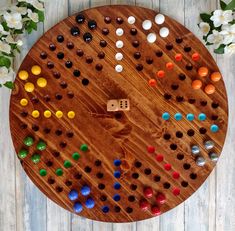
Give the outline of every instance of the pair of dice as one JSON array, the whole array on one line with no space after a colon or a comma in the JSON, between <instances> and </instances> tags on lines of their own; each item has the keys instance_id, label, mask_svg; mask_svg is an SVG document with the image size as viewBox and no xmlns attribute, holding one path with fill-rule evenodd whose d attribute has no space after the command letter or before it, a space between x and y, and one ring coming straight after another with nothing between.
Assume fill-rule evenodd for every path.
<instances>
[{"instance_id":1,"label":"pair of dice","mask_svg":"<svg viewBox=\"0 0 235 231\"><path fill-rule=\"evenodd\" d=\"M112 99L114 100L109 100L107 103L107 111L111 112L118 111L129 111L130 109L130 104L129 99Z\"/></svg>"}]
</instances>

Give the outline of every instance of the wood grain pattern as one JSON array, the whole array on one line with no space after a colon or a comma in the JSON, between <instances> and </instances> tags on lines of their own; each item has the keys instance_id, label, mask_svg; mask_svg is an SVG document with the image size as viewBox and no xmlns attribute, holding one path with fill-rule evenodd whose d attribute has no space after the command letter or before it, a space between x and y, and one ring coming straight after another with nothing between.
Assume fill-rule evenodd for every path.
<instances>
[{"instance_id":1,"label":"wood grain pattern","mask_svg":"<svg viewBox=\"0 0 235 231\"><path fill-rule=\"evenodd\" d=\"M233 195L235 191L233 184L234 172L227 168L234 162L234 129L233 122L235 113L234 108L234 100L233 93L235 88L233 75L235 66L234 59L230 57L226 58L222 56L217 61L223 74L227 90L230 107L230 113L229 120L230 126L226 140L222 157L217 166L206 182L198 191L183 204L160 217L136 223L136 229L141 231L160 230L174 230L180 226L184 230L226 230L231 231L235 229L234 222L235 212L232 208L235 203ZM3 176L1 180L0 191L2 196L0 198L1 209L0 218L0 230L25 230L25 226L30 227L29 222L37 222L42 225L37 227L33 231L52 230L57 231L58 223L68 222L72 227L67 226L64 230L113 230L112 226L106 223L92 222L88 219L85 223L79 216L73 216L73 220L67 219L64 215L69 213L59 207L48 201L45 209L41 210L34 210L32 205L29 207L27 217L22 209L25 199L31 195L35 198L43 196L41 192L36 193L32 186L26 195L24 189L27 185L32 183L24 174L18 160L15 160L12 146L7 145L1 146L0 149L3 157L1 161L0 169ZM216 6L216 0L185 1L185 4L179 7L177 1L172 1L160 0L160 6L168 5L168 9L160 7L160 11L166 14L170 14L174 18L180 18L183 12L189 12L184 15L188 27L199 37L198 28L194 26L200 12L213 10ZM6 100L11 91L1 89L0 94L0 110L2 120L0 124L0 139L4 145L9 138L5 135L8 129L4 122L8 117L8 104ZM52 25L61 15L58 11L54 12L54 6L62 0L47 1L47 6L46 15L50 15L44 24ZM67 3L74 13L82 10L88 8L94 1L83 0L79 1L71 0ZM216 213L216 217L209 220L205 219L199 224L197 215L193 215L189 213L184 214L184 205L190 211L202 211L201 214L211 214ZM17 63L21 63L24 56L33 43L32 38L37 38L41 35L34 32L33 36L25 36L25 43L23 55L16 59ZM38 216L33 219L28 219L34 213L43 214L47 213L47 219L52 219L54 214L60 214L62 215L54 219L54 223L43 220ZM16 166L16 175L9 174L9 164L12 160ZM147 7L152 7L153 2L154 9L158 9L158 1L149 1L145 3ZM67 14L68 10L63 5L59 5L61 14ZM121 224L114 224L116 230L121 230L126 226ZM169 224L169 219L164 219L170 214L178 219L171 219ZM5 4L10 1L2 0L1 5ZM106 4L106 1L99 1L98 4ZM9 207L8 201L16 205ZM161 228L155 224L160 220ZM214 197L217 200L207 200ZM48 227L44 229L44 222ZM9 192L12 196L11 200L9 197ZM193 3L193 7L187 10ZM17 184L15 188L14 178ZM203 222L203 228L199 225ZM179 10L174 11L175 7ZM86 225L90 222L92 225ZM135 4L134 0L131 4ZM205 191L204 189L210 187ZM6 171L1 170L6 169Z\"/></svg>"},{"instance_id":2,"label":"wood grain pattern","mask_svg":"<svg viewBox=\"0 0 235 231\"><path fill-rule=\"evenodd\" d=\"M190 196L204 181L214 166L209 160L204 168L197 167L190 153L190 147L194 144L202 145L205 140L211 139L216 143L215 152L219 153L223 145L227 124L227 109L226 94L222 80L216 85L217 91L210 97L201 91L189 91L191 83L195 78L198 67L207 66L211 73L219 70L210 55L190 32L174 21L167 18L165 24L170 30L170 36L165 39L159 39L147 49L148 42L141 42L138 49L132 46L133 36L127 34L131 27L126 23L121 25L126 34L121 38L125 45L121 50L126 58L122 63L125 71L118 78L113 67L116 65L113 57L118 50L114 49L117 38L113 32L118 26L114 23L107 25L104 21L104 15L112 15L113 21L120 15L126 21L128 15L134 14L137 20L135 25L139 33L133 38L142 41L146 41L146 34L141 31L142 22L147 18L155 18L156 12L142 8L122 6L115 7L102 7L82 12L87 19L94 19L99 26L93 33L93 42L88 45L84 43L82 36L76 38L69 34L70 28L75 25L75 16L66 19L47 32L33 47L22 64L19 70L27 70L30 74L30 68L36 64L42 67L42 76L47 78L48 84L44 90L36 88L33 93L27 94L23 90L25 82L16 78L16 87L12 94L11 103L11 126L13 141L18 154L22 146L22 140L28 135L32 135L37 143L41 139L47 141L48 149L42 153L42 161L37 165L33 164L29 156L22 161L24 169L36 185L50 198L68 210L73 211L73 205L67 196L71 189L87 184L92 188L92 196L96 201L96 209L82 211L80 215L96 220L104 221L121 222L141 220L152 217L151 213L141 211L138 204L144 197L143 192L144 188L151 185L156 194L161 192L167 196L167 203L161 207L162 213L170 210ZM168 107L171 114L178 112L185 114L190 113L197 115L202 112L207 114L208 120L202 124L198 122L185 123L163 122L161 115ZM121 167L122 175L120 182L122 186L120 203L115 203L110 199L106 202L102 202L99 198L104 194L111 198L116 193L109 182L116 182L112 175L115 170L111 163L116 159L121 159L123 163ZM56 168L63 168L63 162L68 159L72 161L71 154L77 150L77 144L87 143L90 147L88 154L83 153L76 168L73 160L74 167L70 169L64 169L64 177L55 177ZM131 103L131 111L121 113L122 119L117 119L114 113L106 113L106 104L109 99L119 99L128 98ZM146 148L150 145L156 146L157 153L164 153L164 164L170 163L174 171L180 172L181 178L177 181L172 179L172 171L165 172L162 164L154 161L155 156L146 154ZM166 72L167 77L158 82L159 86L155 89L147 84L148 80L155 77L155 73L164 68L168 61L175 63L175 69L171 73ZM71 122L65 116L59 120L42 118L44 110L50 110L54 114L57 110L61 110L65 113L72 110L76 112L76 119ZM220 128L220 132L216 134L208 133L202 136L198 131L202 125L208 129L213 122L209 119L215 113L219 114L219 118L216 122ZM76 68L80 70L82 78L88 78L91 83L84 87L80 80L73 77L68 78ZM198 52L201 56L200 62L194 62L194 69L190 71L185 69L185 65L192 62L190 58L194 52ZM19 107L20 99L25 98L29 100L37 96L39 103L30 102L26 108ZM184 171L182 166L186 163L191 165L190 173L197 174L197 180L192 180L189 176L189 171ZM74 137L70 140L64 135L55 135L58 128L64 133L73 131ZM37 109L41 112L41 119L33 119L30 115L32 111ZM173 58L178 52L183 54L183 61L176 63ZM105 175L104 179L93 180L97 171L102 171ZM181 140L174 137L175 131L182 131L185 137ZM57 51L63 51L65 56L62 61L58 61L56 55ZM39 170L45 168L49 174L44 178L39 176ZM66 69L64 63L69 60L73 61L75 67ZM102 213L101 207L108 204L111 211L107 214ZM133 55L137 50L142 54L142 59L135 61ZM192 127L196 132L195 137L187 137L187 132ZM109 37L101 34L103 27L108 27L110 31ZM175 187L180 188L181 194L177 197L173 195L172 191ZM105 53L105 59L101 60L97 59L97 55L102 49ZM65 41L61 43L57 42L55 37L60 34L65 37ZM160 174L161 182L152 184L155 174ZM82 48L85 54L81 59L76 54L76 50ZM93 58L95 64L86 64L84 56ZM175 158L178 153L184 153L184 161L180 161ZM115 216L114 208L115 204L121 206L121 211ZM170 133L172 137L168 142L163 139L164 133ZM83 24L79 27L83 35L87 30L87 24ZM137 160L143 163L143 168L137 169L134 164ZM101 40L105 40L109 45L103 49L99 45ZM71 42L75 45L74 49L66 49L66 42ZM140 63L144 65L144 71L139 71L134 68ZM150 56L153 60L153 65L148 65L144 60ZM199 105L201 100L206 100L208 104L206 109ZM94 162L100 158L103 167L95 167ZM178 75L184 73L187 77L184 82L178 79ZM214 109L210 106L213 101L219 103L219 109ZM50 51L48 46L52 43L56 45L56 52ZM64 98L60 101L54 99L56 93L60 93ZM167 93L172 95L172 100L168 101L162 96ZM160 59L155 54L160 48L164 54ZM103 64L103 71L94 70L97 64ZM127 202L130 195L135 195L135 203ZM179 46L174 40L179 37L183 37L183 41ZM192 52L186 53L183 48L190 44ZM77 172L82 175L82 180L73 180ZM36 78L31 75L28 81L36 85ZM185 102L180 103L175 100L179 96L183 96ZM143 172L149 166L152 172L149 176ZM42 51L47 53L47 59L39 58ZM136 172L141 176L137 181L131 175ZM57 81L53 76L56 70L61 76ZM75 96L71 99L66 98L66 93L71 92ZM197 102L193 105L186 101L193 97ZM22 123L27 124L28 128L23 130L18 127ZM174 44L174 48L171 52L167 48L167 44ZM130 186L134 183L138 186L138 190L133 191ZM105 189L96 190L100 183L104 183ZM55 184L49 185L47 181L51 178L55 179ZM74 184L69 186L65 185L65 180L71 180ZM86 172L84 166L91 168L92 173ZM58 157L53 157L55 151L62 153ZM53 167L47 167L47 161L52 161ZM186 188L181 186L180 182L188 182ZM25 117L20 114L26 110L29 115ZM172 88L172 84L177 85L181 91ZM50 128L50 134L43 132L45 128ZM171 185L169 190L164 186L166 182ZM208 161L208 153L204 151L203 155ZM63 192L59 193L56 187L62 187ZM160 30L156 25L152 27L154 31ZM49 94L50 101L46 103L45 98ZM34 124L39 127L39 131L33 129ZM66 148L61 146L61 142L66 142ZM178 149L168 148L176 144ZM49 63L53 63L53 68L47 67ZM35 152L30 148L30 156ZM61 83L66 83L66 87L62 87ZM150 204L155 205L154 199ZM128 212L128 208L134 211ZM204 84L209 82L205 79Z\"/></svg>"}]
</instances>

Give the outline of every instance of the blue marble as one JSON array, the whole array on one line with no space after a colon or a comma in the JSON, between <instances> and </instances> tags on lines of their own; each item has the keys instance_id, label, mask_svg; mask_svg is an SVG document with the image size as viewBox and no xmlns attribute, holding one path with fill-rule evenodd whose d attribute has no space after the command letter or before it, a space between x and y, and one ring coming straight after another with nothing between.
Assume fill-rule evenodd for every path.
<instances>
[{"instance_id":1,"label":"blue marble","mask_svg":"<svg viewBox=\"0 0 235 231\"><path fill-rule=\"evenodd\" d=\"M180 121L182 118L182 114L180 113L176 113L174 116L174 117L176 121Z\"/></svg>"},{"instance_id":2,"label":"blue marble","mask_svg":"<svg viewBox=\"0 0 235 231\"><path fill-rule=\"evenodd\" d=\"M162 119L167 120L171 119L170 118L170 114L168 112L164 112L162 115Z\"/></svg>"},{"instance_id":3,"label":"blue marble","mask_svg":"<svg viewBox=\"0 0 235 231\"><path fill-rule=\"evenodd\" d=\"M117 190L121 188L121 184L117 182L115 182L113 186L115 190L116 189Z\"/></svg>"},{"instance_id":4,"label":"blue marble","mask_svg":"<svg viewBox=\"0 0 235 231\"><path fill-rule=\"evenodd\" d=\"M194 119L194 115L191 113L189 113L189 115L188 113L186 117L188 121L193 121Z\"/></svg>"},{"instance_id":5,"label":"blue marble","mask_svg":"<svg viewBox=\"0 0 235 231\"><path fill-rule=\"evenodd\" d=\"M118 167L119 166L121 165L121 160L119 159L115 159L113 163L114 165Z\"/></svg>"},{"instance_id":6,"label":"blue marble","mask_svg":"<svg viewBox=\"0 0 235 231\"><path fill-rule=\"evenodd\" d=\"M114 202L115 201L119 201L121 198L119 194L115 194L113 197Z\"/></svg>"},{"instance_id":7,"label":"blue marble","mask_svg":"<svg viewBox=\"0 0 235 231\"><path fill-rule=\"evenodd\" d=\"M213 124L213 126L212 124L210 128L211 132L215 133L219 131L219 129L218 125Z\"/></svg>"},{"instance_id":8,"label":"blue marble","mask_svg":"<svg viewBox=\"0 0 235 231\"><path fill-rule=\"evenodd\" d=\"M82 187L80 191L83 196L88 196L90 194L91 190L89 186L86 185Z\"/></svg>"},{"instance_id":9,"label":"blue marble","mask_svg":"<svg viewBox=\"0 0 235 231\"><path fill-rule=\"evenodd\" d=\"M114 172L114 177L116 178L120 178L121 174L122 173L118 170Z\"/></svg>"},{"instance_id":10,"label":"blue marble","mask_svg":"<svg viewBox=\"0 0 235 231\"><path fill-rule=\"evenodd\" d=\"M85 203L85 205L88 209L92 209L95 205L95 203L93 199L92 198L88 198Z\"/></svg>"},{"instance_id":11,"label":"blue marble","mask_svg":"<svg viewBox=\"0 0 235 231\"><path fill-rule=\"evenodd\" d=\"M104 213L108 213L109 211L109 207L108 206L104 206L103 205L102 210Z\"/></svg>"},{"instance_id":12,"label":"blue marble","mask_svg":"<svg viewBox=\"0 0 235 231\"><path fill-rule=\"evenodd\" d=\"M198 119L201 121L205 121L207 117L206 116L204 113L200 113L198 116Z\"/></svg>"},{"instance_id":13,"label":"blue marble","mask_svg":"<svg viewBox=\"0 0 235 231\"><path fill-rule=\"evenodd\" d=\"M82 204L78 202L75 203L73 208L76 213L80 213L83 209Z\"/></svg>"},{"instance_id":14,"label":"blue marble","mask_svg":"<svg viewBox=\"0 0 235 231\"><path fill-rule=\"evenodd\" d=\"M78 192L74 189L70 191L68 195L69 199L72 201L76 200L77 198L78 200Z\"/></svg>"}]
</instances>

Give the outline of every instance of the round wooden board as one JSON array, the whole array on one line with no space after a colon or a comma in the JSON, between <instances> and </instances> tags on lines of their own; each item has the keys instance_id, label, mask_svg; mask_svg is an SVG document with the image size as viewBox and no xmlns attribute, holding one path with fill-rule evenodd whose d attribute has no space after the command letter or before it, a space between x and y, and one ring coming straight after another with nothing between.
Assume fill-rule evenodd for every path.
<instances>
[{"instance_id":1,"label":"round wooden board","mask_svg":"<svg viewBox=\"0 0 235 231\"><path fill-rule=\"evenodd\" d=\"M196 191L209 175L216 164L208 157L211 152L220 155L226 135L228 106L225 87L222 79L213 83L210 78L211 73L219 71L217 65L203 44L189 31L183 26L166 16L163 25L157 25L154 21L157 11L133 6L105 6L82 11L86 22L79 24L75 21L77 14L67 18L45 33L29 52L18 71L25 70L30 74L28 80L22 80L17 76L12 94L10 108L10 123L13 143L18 154L22 148L28 150L28 155L20 161L28 176L43 193L59 205L74 213L73 205L77 202L81 203L83 209L79 215L95 220L110 222L129 222L150 218L157 214L166 212L184 201ZM129 99L131 110L115 112L107 112L107 102L114 99ZM192 145L198 145L201 151L199 155L205 159L206 163L202 168L196 164L196 156L192 155L191 150ZM194 79L202 80L202 89L196 90L192 89L191 84ZM215 93L209 95L204 92L205 86L211 83L216 87ZM79 194L77 201L71 201L67 195L73 189L77 190ZM207 67L210 73L205 77L200 77L197 72L200 67ZM163 26L170 29L169 37L163 38L158 33ZM79 192L84 185L90 186L91 194L85 197ZM31 73L31 68L35 64L42 68L41 74L37 76ZM146 36L150 33L156 33L158 39L153 43L148 43ZM143 20L152 20L152 27L149 31L142 28ZM47 148L40 152L36 147L39 140L46 141ZM47 86L42 88L37 85L37 80L40 76L47 80ZM23 142L28 135L34 139L34 144L28 148ZM80 29L80 35L76 37L71 35L70 30L74 25ZM205 149L204 142L209 140L213 141L215 145L211 151ZM94 37L89 44L84 41L83 36L87 31ZM88 20L96 20L97 28L93 30L88 29ZM92 198L95 203L94 208L88 209L85 204L88 198ZM24 91L27 82L33 83L35 88L33 92ZM40 162L36 164L30 159L36 152L41 156ZM213 123L220 127L218 132L214 133L209 129ZM153 189L153 194L151 198L146 198L146 188ZM155 75L160 69L165 72L165 78L159 78ZM184 118L178 122L174 119L175 113L181 113ZM196 117L203 112L208 118L202 122ZM128 23L128 16L134 16L137 21L132 25ZM166 121L161 117L166 111L171 115L170 119ZM120 36L116 35L116 28L124 29L124 35ZM80 160L73 160L72 155L75 151L80 154ZM115 56L119 51L124 55L121 61L116 60ZM142 201L150 207L145 211L139 207ZM117 48L115 43L121 39L124 44L123 48ZM37 119L31 116L34 109L41 113ZM67 115L69 111L75 111L75 118L69 119ZM23 107L19 102L24 98L28 100L28 105ZM185 118L188 113L194 114L194 120L190 121ZM165 195L166 203L160 204L159 195ZM119 73L115 70L115 65L122 65L123 71ZM194 52L201 56L197 62L192 59ZM51 118L45 118L44 113L48 109L52 114ZM88 144L88 151L79 150L82 144ZM156 86L149 86L149 79L156 79ZM59 110L63 112L63 117L59 119L55 114ZM59 167L63 170L62 177L55 174ZM137 35L131 35L130 28L137 28ZM57 35L63 35L64 42L57 42ZM165 67L170 61L175 67L171 70ZM182 55L182 61L174 60L177 53ZM65 66L66 61L71 61L73 65L70 69ZM103 28L109 28L109 35L102 34ZM80 70L80 77L74 77L74 70ZM106 23L103 19L108 16L112 19L111 23ZM60 59L56 58L59 52L63 52L65 56ZM64 161L70 161L71 167L64 167ZM44 176L39 175L42 168L48 173ZM115 181L121 185L120 189L114 189ZM135 40L140 42L138 47L132 46ZM102 64L103 70L97 70L97 64ZM49 49L49 44L54 44L56 49ZM107 47L101 47L106 44L100 40L107 41ZM124 20L120 25L121 20L115 21L119 17ZM115 178L119 173L114 171L120 171L120 178ZM66 45L70 42L69 49Z\"/></svg>"}]
</instances>

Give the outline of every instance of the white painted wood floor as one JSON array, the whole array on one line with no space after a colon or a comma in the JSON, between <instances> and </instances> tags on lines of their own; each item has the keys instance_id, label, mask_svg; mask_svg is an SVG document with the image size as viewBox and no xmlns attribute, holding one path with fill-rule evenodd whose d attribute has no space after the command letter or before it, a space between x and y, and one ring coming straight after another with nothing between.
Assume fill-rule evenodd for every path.
<instances>
[{"instance_id":1,"label":"white painted wood floor","mask_svg":"<svg viewBox=\"0 0 235 231\"><path fill-rule=\"evenodd\" d=\"M229 113L229 127L225 146L219 162L216 168L207 180L196 193L185 202L173 210L160 217L153 218L149 220L141 222L125 224L117 224L94 222L90 220L73 215L59 207L43 195L31 182L24 172L14 152L10 135L8 118L9 110L9 101L10 91L6 89L0 89L0 153L1 157L0 164L0 231L113 231L194 231L235 231L235 168L233 165L235 162L235 57L226 57L220 56L216 58L224 77L228 94L230 108ZM18 68L23 58L34 43L42 34L59 21L71 14L93 6L108 4L126 4L139 5L155 9L172 17L179 21L196 34L198 34L197 22L199 14L204 11L211 11L218 7L218 0L132 0L126 1L104 0L46 0L46 19L44 25L39 26L39 30L31 35L24 39L25 43L22 54L17 57L14 66ZM0 8L11 2L10 0L0 0Z\"/></svg>"}]
</instances>

